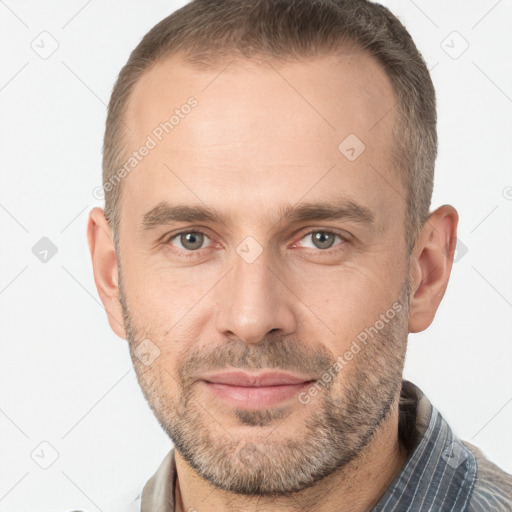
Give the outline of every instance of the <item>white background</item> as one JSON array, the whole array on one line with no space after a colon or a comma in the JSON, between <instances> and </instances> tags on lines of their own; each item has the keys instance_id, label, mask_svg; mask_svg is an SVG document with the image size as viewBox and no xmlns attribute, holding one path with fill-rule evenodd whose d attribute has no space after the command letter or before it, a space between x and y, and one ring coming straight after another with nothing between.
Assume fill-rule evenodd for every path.
<instances>
[{"instance_id":1,"label":"white background","mask_svg":"<svg viewBox=\"0 0 512 512\"><path fill-rule=\"evenodd\" d=\"M94 284L85 233L88 210L101 203L92 196L92 189L101 184L101 150L107 102L116 76L132 50L147 30L185 2L72 0L48 2L1 0L0 144L1 148L0 220L3 232L0 269L1 387L0 421L1 437L0 509L4 512L34 511L117 510L112 502L137 493L172 446L144 401L133 371L126 343L111 332ZM480 446L491 459L512 473L512 199L512 63L511 0L491 1L384 1L407 26L432 71L438 97L440 150L432 208L450 202L460 213L459 238L468 251L460 250L448 288L433 325L424 333L411 335L405 376L420 386L450 423L458 436ZM48 237L59 251L45 264L35 257L31 248L43 237ZM44 36L46 49L58 43L57 51L44 60L32 49ZM54 449L59 458L46 470L38 466L50 462ZM456 59L466 43L470 46Z\"/></svg>"}]
</instances>

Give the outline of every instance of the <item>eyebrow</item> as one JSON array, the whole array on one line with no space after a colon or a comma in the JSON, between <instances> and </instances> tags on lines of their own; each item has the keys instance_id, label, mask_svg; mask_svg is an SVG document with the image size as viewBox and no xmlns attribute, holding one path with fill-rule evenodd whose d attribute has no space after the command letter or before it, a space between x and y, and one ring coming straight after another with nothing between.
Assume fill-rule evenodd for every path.
<instances>
[{"instance_id":1,"label":"eyebrow","mask_svg":"<svg viewBox=\"0 0 512 512\"><path fill-rule=\"evenodd\" d=\"M275 223L286 221L293 223L328 220L332 221L347 220L369 225L373 224L376 218L375 214L367 207L350 200L344 199L336 202L308 203L303 203L295 206L290 204L280 208ZM194 222L217 223L226 225L233 224L232 216L205 205L172 205L163 201L142 215L140 231L142 233L173 222Z\"/></svg>"}]
</instances>

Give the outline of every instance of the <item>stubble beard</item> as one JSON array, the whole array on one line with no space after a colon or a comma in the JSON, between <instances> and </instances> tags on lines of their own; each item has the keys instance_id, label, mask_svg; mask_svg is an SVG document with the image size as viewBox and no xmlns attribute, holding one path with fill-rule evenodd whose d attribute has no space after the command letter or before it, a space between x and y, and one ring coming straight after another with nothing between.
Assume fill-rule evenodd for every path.
<instances>
[{"instance_id":1,"label":"stubble beard","mask_svg":"<svg viewBox=\"0 0 512 512\"><path fill-rule=\"evenodd\" d=\"M238 340L203 351L190 353L180 363L178 375L172 376L159 364L144 367L133 351L142 338L129 310L120 275L119 282L120 298L130 352L139 383L152 411L182 457L201 477L217 488L241 495L269 497L285 496L311 486L336 471L340 471L362 455L379 428L388 417L400 393L408 330L409 281L404 282L399 301L403 308L373 337L317 396L307 404L256 410L234 408L221 410L235 416L248 434L240 435L225 429L221 417L215 418L216 407L199 395L197 386L192 384L191 376L212 369L234 367L249 371L261 368L274 368L293 371L307 371L319 376L334 365L333 355L321 346L313 352L295 340L267 338L259 344L249 346ZM309 408L304 425L291 425L297 407ZM175 382L179 391L169 390L169 379ZM286 435L292 430L299 434Z\"/></svg>"}]
</instances>

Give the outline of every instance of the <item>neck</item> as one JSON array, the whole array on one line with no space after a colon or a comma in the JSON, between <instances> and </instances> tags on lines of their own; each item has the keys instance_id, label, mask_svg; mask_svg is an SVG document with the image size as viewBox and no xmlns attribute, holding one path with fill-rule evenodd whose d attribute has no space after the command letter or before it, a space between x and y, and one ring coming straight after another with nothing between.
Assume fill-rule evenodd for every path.
<instances>
[{"instance_id":1,"label":"neck","mask_svg":"<svg viewBox=\"0 0 512 512\"><path fill-rule=\"evenodd\" d=\"M176 512L183 512L189 510L201 510L206 504L209 511L216 512L265 510L269 512L288 511L297 507L318 512L361 512L369 510L374 507L401 469L407 458L407 452L400 443L398 437L398 409L396 405L389 416L381 425L368 446L357 458L312 486L287 496L273 497L249 496L235 494L216 488L200 477L176 451L177 480L175 494Z\"/></svg>"}]
</instances>

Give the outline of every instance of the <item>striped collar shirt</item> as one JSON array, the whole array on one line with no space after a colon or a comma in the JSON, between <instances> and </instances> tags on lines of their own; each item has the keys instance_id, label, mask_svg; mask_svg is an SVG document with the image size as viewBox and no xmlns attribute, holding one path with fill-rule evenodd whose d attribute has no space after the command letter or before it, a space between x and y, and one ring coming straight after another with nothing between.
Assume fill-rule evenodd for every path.
<instances>
[{"instance_id":1,"label":"striped collar shirt","mask_svg":"<svg viewBox=\"0 0 512 512\"><path fill-rule=\"evenodd\" d=\"M512 475L506 473L487 459L478 448L457 438L448 424L417 386L404 380L402 390L402 397L413 402L415 414L415 419L410 427L418 434L405 464L394 480L370 512L512 512ZM129 510L136 510L142 512L175 512L175 498L174 494L177 474L173 447L167 455L157 471L144 487L142 492L132 504Z\"/></svg>"}]
</instances>

